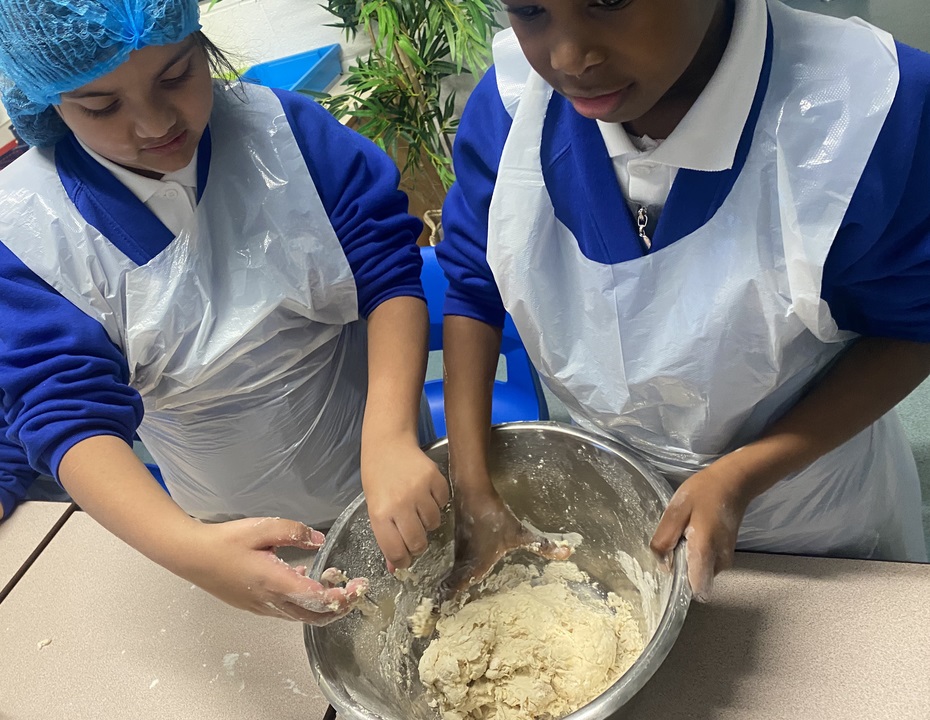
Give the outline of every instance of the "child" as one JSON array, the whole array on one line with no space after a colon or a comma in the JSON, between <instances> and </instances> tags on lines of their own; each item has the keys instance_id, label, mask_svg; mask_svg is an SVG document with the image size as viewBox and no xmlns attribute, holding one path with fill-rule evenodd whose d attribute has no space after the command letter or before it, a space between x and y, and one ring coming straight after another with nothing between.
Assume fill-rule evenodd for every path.
<instances>
[{"instance_id":1,"label":"child","mask_svg":"<svg viewBox=\"0 0 930 720\"><path fill-rule=\"evenodd\" d=\"M418 447L417 422L425 364L427 317L419 280L418 221L406 214L406 199L397 189L398 174L388 157L301 95L211 80L223 57L200 32L196 0L46 0L42 3L0 1L0 69L4 74L3 99L14 125L33 148L0 174L0 382L6 462L20 476L24 464L55 476L83 509L141 553L238 608L313 623L326 623L348 612L366 587L362 578L338 588L324 587L274 558L273 546L318 547L324 536L303 523L327 527L365 483L373 517L387 525L394 517L380 510L392 496L425 489L433 505L421 510L422 523L436 522L448 492L444 478ZM166 495L130 449L136 431L160 467L171 495ZM381 540L403 542L387 528Z\"/></svg>"},{"instance_id":2,"label":"child","mask_svg":"<svg viewBox=\"0 0 930 720\"><path fill-rule=\"evenodd\" d=\"M916 468L893 407L930 373L930 58L858 20L843 21L789 9L772 0L506 0L512 26L494 40L495 64L469 100L455 143L457 181L446 201L439 257L450 280L445 313L446 406L457 504L471 535L462 538L453 586L481 576L503 551L531 540L492 490L486 466L490 393L505 308L511 313L537 369L579 425L617 439L652 462L678 488L653 538L653 549L665 556L685 537L691 586L699 600L709 598L715 573L730 564L735 544L747 549L917 561L925 559Z\"/></svg>"}]
</instances>

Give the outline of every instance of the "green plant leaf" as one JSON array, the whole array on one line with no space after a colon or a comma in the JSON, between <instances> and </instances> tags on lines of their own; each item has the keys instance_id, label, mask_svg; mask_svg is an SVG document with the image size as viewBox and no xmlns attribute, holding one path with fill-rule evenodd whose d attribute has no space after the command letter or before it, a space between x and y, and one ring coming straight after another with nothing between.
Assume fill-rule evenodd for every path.
<instances>
[{"instance_id":1,"label":"green plant leaf","mask_svg":"<svg viewBox=\"0 0 930 720\"><path fill-rule=\"evenodd\" d=\"M493 13L499 6L496 0L326 0L324 7L338 19L333 26L345 29L348 35L363 29L372 40L371 52L356 61L343 77L344 93L315 98L338 118L355 117L359 132L373 140L396 160L399 142L408 146L403 172L414 173L425 164L433 167L445 187L449 187L454 179L449 151L451 139L457 127L454 93L440 92L443 78L465 73L483 73L491 61L491 33L499 26Z\"/></svg>"}]
</instances>

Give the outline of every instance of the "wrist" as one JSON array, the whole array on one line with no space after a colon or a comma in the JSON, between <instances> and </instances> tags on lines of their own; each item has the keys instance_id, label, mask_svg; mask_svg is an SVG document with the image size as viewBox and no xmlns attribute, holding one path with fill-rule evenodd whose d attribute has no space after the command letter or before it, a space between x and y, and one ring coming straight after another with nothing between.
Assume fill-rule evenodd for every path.
<instances>
[{"instance_id":1,"label":"wrist","mask_svg":"<svg viewBox=\"0 0 930 720\"><path fill-rule=\"evenodd\" d=\"M486 472L478 475L469 475L468 481L464 483L461 476L453 477L454 499L458 505L476 511L480 509L485 510L495 508L503 503Z\"/></svg>"},{"instance_id":2,"label":"wrist","mask_svg":"<svg viewBox=\"0 0 930 720\"><path fill-rule=\"evenodd\" d=\"M212 554L204 551L203 545L211 529L219 526L214 523L206 524L193 517L186 516L182 519L173 520L160 536L165 539L156 545L145 548L136 548L150 559L171 572L195 583L204 569L204 563L212 563Z\"/></svg>"},{"instance_id":3,"label":"wrist","mask_svg":"<svg viewBox=\"0 0 930 720\"><path fill-rule=\"evenodd\" d=\"M364 414L361 433L362 442L379 443L412 440L416 442L419 416L419 405L414 412L400 407L396 404L390 406L376 405L369 396Z\"/></svg>"},{"instance_id":4,"label":"wrist","mask_svg":"<svg viewBox=\"0 0 930 720\"><path fill-rule=\"evenodd\" d=\"M772 436L750 443L728 454L717 461L726 476L731 479L735 491L748 502L760 495L786 476L805 465L804 455L790 437Z\"/></svg>"},{"instance_id":5,"label":"wrist","mask_svg":"<svg viewBox=\"0 0 930 720\"><path fill-rule=\"evenodd\" d=\"M363 457L372 453L380 454L387 448L410 446L419 447L416 426L410 427L403 425L388 425L377 423L363 423L361 438L361 452Z\"/></svg>"}]
</instances>

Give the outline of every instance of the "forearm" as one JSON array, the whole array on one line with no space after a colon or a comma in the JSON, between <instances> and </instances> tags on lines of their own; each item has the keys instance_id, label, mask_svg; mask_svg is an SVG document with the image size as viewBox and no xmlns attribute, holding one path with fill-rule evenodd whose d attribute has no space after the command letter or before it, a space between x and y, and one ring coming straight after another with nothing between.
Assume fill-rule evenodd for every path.
<instances>
[{"instance_id":1,"label":"forearm","mask_svg":"<svg viewBox=\"0 0 930 720\"><path fill-rule=\"evenodd\" d=\"M127 443L114 436L102 435L86 439L74 445L63 457L59 467L59 479L76 503L105 528L153 561L182 576L188 576L192 535L201 524L187 515L158 484Z\"/></svg>"},{"instance_id":2,"label":"forearm","mask_svg":"<svg viewBox=\"0 0 930 720\"><path fill-rule=\"evenodd\" d=\"M839 446L869 426L894 407L930 374L930 344L864 337L846 352L811 391L757 440L718 461L739 478L750 498L757 496L786 476L803 468Z\"/></svg>"},{"instance_id":3,"label":"forearm","mask_svg":"<svg viewBox=\"0 0 930 720\"><path fill-rule=\"evenodd\" d=\"M446 418L449 441L451 475L456 492L465 495L486 493L492 490L487 468L490 435L492 395L501 342L501 329L464 316L446 316L444 323L444 391Z\"/></svg>"},{"instance_id":4,"label":"forearm","mask_svg":"<svg viewBox=\"0 0 930 720\"><path fill-rule=\"evenodd\" d=\"M368 325L369 383L363 429L363 446L367 441L379 438L404 436L415 440L427 359L428 319L427 309L422 300L412 297L397 297L382 303L369 316Z\"/></svg>"}]
</instances>

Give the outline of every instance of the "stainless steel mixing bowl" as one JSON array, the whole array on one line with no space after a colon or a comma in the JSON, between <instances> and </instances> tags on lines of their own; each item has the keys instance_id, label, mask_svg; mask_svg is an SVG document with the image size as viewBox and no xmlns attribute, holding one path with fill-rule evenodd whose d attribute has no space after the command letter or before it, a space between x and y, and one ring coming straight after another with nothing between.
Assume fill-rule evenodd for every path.
<instances>
[{"instance_id":1,"label":"stainless steel mixing bowl","mask_svg":"<svg viewBox=\"0 0 930 720\"><path fill-rule=\"evenodd\" d=\"M491 468L495 487L518 516L546 532L578 532L585 538L572 560L603 587L629 600L648 645L632 667L606 691L570 716L571 720L603 720L621 708L651 677L676 641L690 602L683 547L676 549L671 573L663 569L649 547L650 538L672 493L662 477L614 442L570 426L543 422L502 424L492 429ZM405 616L418 600L400 593L403 584L386 572L383 559L371 531L364 499L361 495L338 517L310 572L317 579L325 568L335 565L350 577L363 576L371 579L371 596L379 607L379 613L364 615L357 612L324 628L305 626L305 642L312 671L323 693L345 720L435 720L439 713L428 706L415 670L426 641L414 640L406 630ZM444 439L428 447L428 455L448 474L447 444Z\"/></svg>"}]
</instances>

